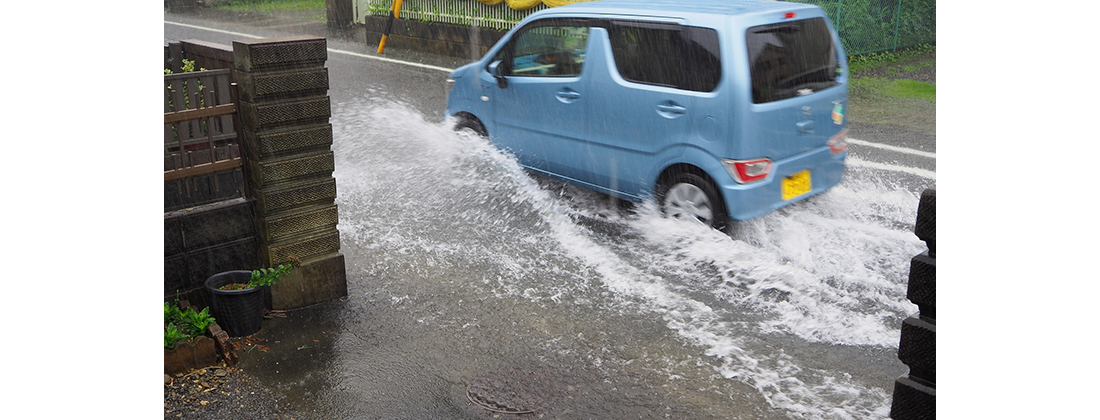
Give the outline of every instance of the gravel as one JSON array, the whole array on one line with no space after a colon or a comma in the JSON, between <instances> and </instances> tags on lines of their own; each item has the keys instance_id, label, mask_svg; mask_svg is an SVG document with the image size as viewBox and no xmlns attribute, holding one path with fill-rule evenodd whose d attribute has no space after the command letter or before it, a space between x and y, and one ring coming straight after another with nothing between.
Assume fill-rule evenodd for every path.
<instances>
[{"instance_id":1,"label":"gravel","mask_svg":"<svg viewBox=\"0 0 1100 420\"><path fill-rule=\"evenodd\" d=\"M272 419L281 420L304 419L308 417L291 409L275 391L266 387L243 370L233 367L227 367L223 364L172 376L165 375L164 396L164 419Z\"/></svg>"}]
</instances>

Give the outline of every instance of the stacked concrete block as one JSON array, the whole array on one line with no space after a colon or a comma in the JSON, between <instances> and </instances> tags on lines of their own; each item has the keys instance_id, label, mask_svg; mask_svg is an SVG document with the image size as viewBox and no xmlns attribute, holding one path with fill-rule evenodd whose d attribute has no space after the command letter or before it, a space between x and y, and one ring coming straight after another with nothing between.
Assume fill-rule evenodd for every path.
<instances>
[{"instance_id":1,"label":"stacked concrete block","mask_svg":"<svg viewBox=\"0 0 1100 420\"><path fill-rule=\"evenodd\" d=\"M909 367L909 374L896 380L891 410L891 419L898 420L935 419L936 344L935 335L935 188L923 191L918 208L915 235L927 244L929 250L912 258L909 276L907 298L918 306L919 312L903 321L898 354L899 359Z\"/></svg>"},{"instance_id":2,"label":"stacked concrete block","mask_svg":"<svg viewBox=\"0 0 1100 420\"><path fill-rule=\"evenodd\" d=\"M239 107L248 181L259 232L259 252L262 265L271 266L296 260L302 265L271 288L270 304L273 309L287 309L306 306L346 295L346 275L337 228L336 185L333 175L334 167L330 102L328 97L327 44L324 38L297 36L233 42L234 75L239 87Z\"/></svg>"}]
</instances>

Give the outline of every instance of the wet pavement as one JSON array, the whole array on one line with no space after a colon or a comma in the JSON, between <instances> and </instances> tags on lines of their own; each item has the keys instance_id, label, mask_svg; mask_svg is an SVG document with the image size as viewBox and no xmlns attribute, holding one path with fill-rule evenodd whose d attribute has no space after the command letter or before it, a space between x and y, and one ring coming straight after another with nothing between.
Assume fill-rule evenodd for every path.
<instances>
[{"instance_id":1,"label":"wet pavement","mask_svg":"<svg viewBox=\"0 0 1100 420\"><path fill-rule=\"evenodd\" d=\"M538 341L539 334L500 334L489 331L470 334L472 327L453 325L454 333L442 333L433 325L447 316L436 312L437 321L423 319L424 312L407 307L408 300L420 300L428 296L403 299L381 298L388 293L353 287L349 297L287 312L285 318L266 319L261 331L243 340L239 367L282 398L288 408L311 419L448 419L551 418L568 419L591 418L680 418L705 419L738 418L775 419L786 418L779 413L754 412L752 405L738 409L739 415L714 409L729 404L720 394L695 400L681 400L682 395L654 365L652 372L640 362L626 371L612 371L592 362L592 358L551 351ZM512 320L482 318L481 323L499 322L515 324ZM448 305L422 300L424 304L437 308ZM369 284L369 279L359 278L356 285ZM740 391L750 395L754 391L746 387Z\"/></svg>"}]
</instances>

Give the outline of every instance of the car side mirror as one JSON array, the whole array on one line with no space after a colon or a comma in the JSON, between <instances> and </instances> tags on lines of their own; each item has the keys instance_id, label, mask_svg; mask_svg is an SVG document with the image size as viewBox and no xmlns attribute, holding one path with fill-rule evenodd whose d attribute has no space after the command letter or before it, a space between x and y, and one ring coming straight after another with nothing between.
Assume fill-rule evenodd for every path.
<instances>
[{"instance_id":1,"label":"car side mirror","mask_svg":"<svg viewBox=\"0 0 1100 420\"><path fill-rule=\"evenodd\" d=\"M490 63L487 69L490 74L497 80L498 87L502 89L507 88L508 83L503 73L504 73L503 65L503 61L495 61Z\"/></svg>"}]
</instances>

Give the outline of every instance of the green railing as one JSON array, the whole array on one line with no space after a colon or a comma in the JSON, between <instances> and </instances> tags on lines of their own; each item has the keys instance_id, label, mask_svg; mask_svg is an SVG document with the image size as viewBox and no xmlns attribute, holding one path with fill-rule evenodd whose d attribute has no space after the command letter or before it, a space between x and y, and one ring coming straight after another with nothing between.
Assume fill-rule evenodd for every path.
<instances>
[{"instance_id":1,"label":"green railing","mask_svg":"<svg viewBox=\"0 0 1100 420\"><path fill-rule=\"evenodd\" d=\"M936 0L788 0L793 2L818 5L827 13L836 28L847 53L853 55L882 51L895 51L899 49L922 44L934 44L936 40ZM547 8L547 4L541 4L525 10L516 10L508 6L509 2L503 1L491 7L477 0L402 0L401 19L486 27L507 30L533 12ZM355 0L357 21L362 22L364 16L387 16L394 0Z\"/></svg>"}]
</instances>

